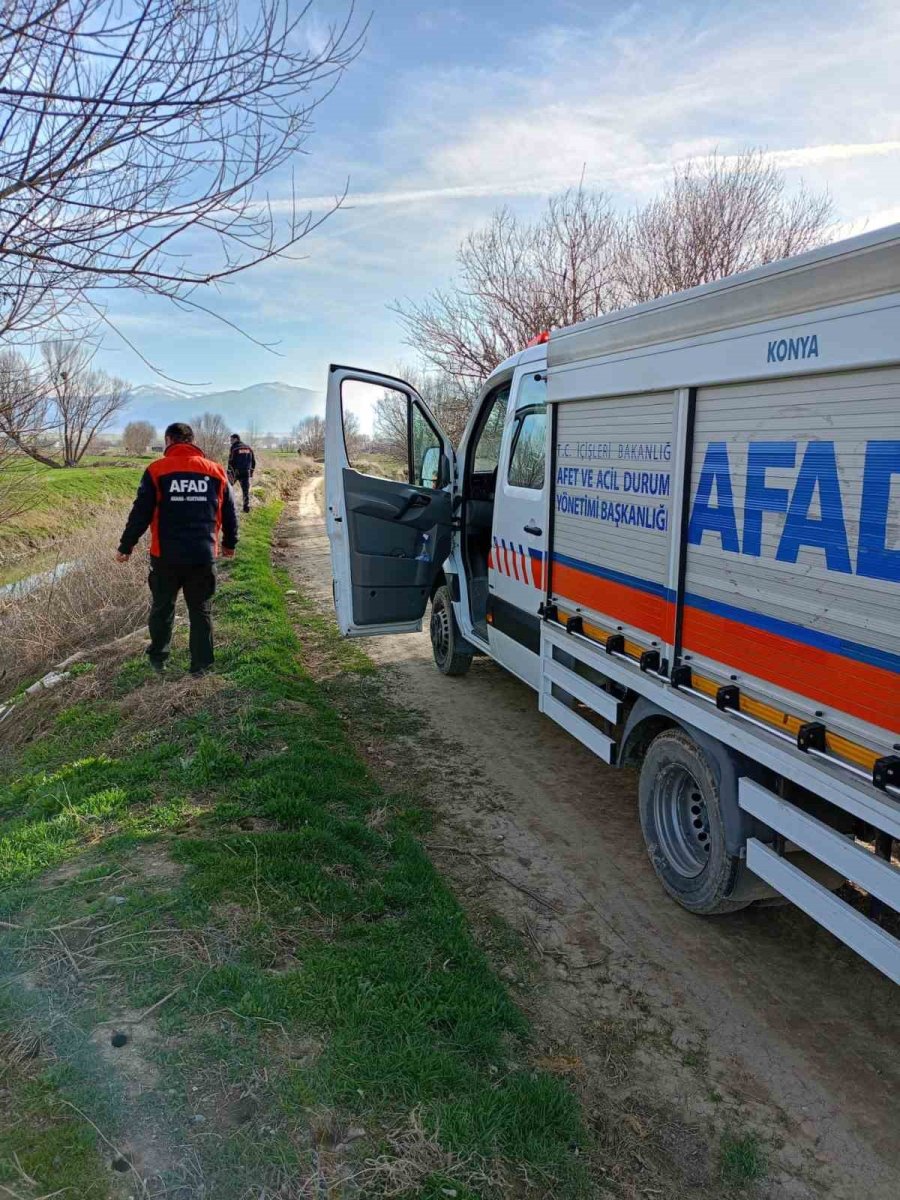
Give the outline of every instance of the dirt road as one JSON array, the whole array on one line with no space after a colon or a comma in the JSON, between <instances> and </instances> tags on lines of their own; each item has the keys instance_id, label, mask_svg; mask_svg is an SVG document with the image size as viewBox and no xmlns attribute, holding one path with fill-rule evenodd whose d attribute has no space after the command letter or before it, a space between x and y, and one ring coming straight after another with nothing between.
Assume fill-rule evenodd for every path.
<instances>
[{"instance_id":1,"label":"dirt road","mask_svg":"<svg viewBox=\"0 0 900 1200\"><path fill-rule=\"evenodd\" d=\"M793 908L754 908L726 917L703 919L685 913L664 895L643 852L633 773L609 770L538 711L532 691L491 662L480 658L463 679L444 679L432 666L429 640L424 634L370 640L366 644L393 701L417 716L416 734L394 745L391 766L402 770L404 756L415 762L441 818L433 857L474 905L487 895L517 929L525 930L540 960L542 982L530 1014L560 1045L575 1046L599 1092L623 1094L683 1114L686 1126L736 1127L760 1133L771 1166L762 1194L774 1197L826 1196L895 1200L900 1194L900 1140L897 1136L900 1093L900 1002L891 984ZM287 560L306 593L330 609L331 569L321 515L321 480L310 480L285 531ZM608 1074L617 1052L609 1029L629 1030L632 1051L623 1079ZM669 1138L675 1159L684 1155L685 1134Z\"/></svg>"}]
</instances>

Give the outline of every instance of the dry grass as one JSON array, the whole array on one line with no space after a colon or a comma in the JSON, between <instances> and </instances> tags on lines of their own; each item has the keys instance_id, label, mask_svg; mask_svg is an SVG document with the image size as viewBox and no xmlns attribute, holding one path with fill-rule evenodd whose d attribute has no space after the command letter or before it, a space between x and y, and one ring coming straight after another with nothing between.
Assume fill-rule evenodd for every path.
<instances>
[{"instance_id":1,"label":"dry grass","mask_svg":"<svg viewBox=\"0 0 900 1200\"><path fill-rule=\"evenodd\" d=\"M14 1028L0 1033L0 1087L6 1076L14 1070L20 1070L38 1058L42 1051L41 1039L34 1031L29 1022L22 1020Z\"/></svg>"},{"instance_id":2,"label":"dry grass","mask_svg":"<svg viewBox=\"0 0 900 1200\"><path fill-rule=\"evenodd\" d=\"M101 647L92 647L89 653L93 669L73 676L57 687L21 698L0 723L0 753L11 753L48 733L63 710L84 702L108 701L115 688L115 678L124 663L132 659L146 636L142 628L135 633ZM115 706L120 716L120 725L110 741L111 748L126 746L138 732L159 728L161 711L172 721L205 708L223 718L239 706L240 698L229 692L221 676L209 675L199 679L186 675L181 679L152 680L116 701Z\"/></svg>"},{"instance_id":3,"label":"dry grass","mask_svg":"<svg viewBox=\"0 0 900 1200\"><path fill-rule=\"evenodd\" d=\"M147 559L140 546L127 564L118 564L113 559L127 512L120 501L95 506L89 526L72 532L58 549L55 562L43 563L43 571L52 572L54 565L74 563L65 573L27 593L0 595L0 696L10 695L21 682L43 675L74 653L102 645L144 626L148 606ZM316 469L311 460L268 454L262 456L259 486L266 499L273 494L284 500L295 498L304 479Z\"/></svg>"},{"instance_id":4,"label":"dry grass","mask_svg":"<svg viewBox=\"0 0 900 1200\"><path fill-rule=\"evenodd\" d=\"M491 1194L519 1194L509 1172L474 1155L464 1157L441 1148L436 1138L426 1133L417 1110L411 1114L406 1125L382 1136L387 1149L377 1156L362 1159L356 1143L362 1148L370 1135L363 1129L343 1125L333 1113L321 1113L310 1122L314 1169L303 1178L281 1181L272 1188L253 1192L253 1200L316 1200L341 1197L377 1197L381 1200L416 1195L436 1178L447 1183L441 1194L456 1195L456 1188L465 1189L466 1195L488 1189Z\"/></svg>"},{"instance_id":5,"label":"dry grass","mask_svg":"<svg viewBox=\"0 0 900 1200\"><path fill-rule=\"evenodd\" d=\"M2 693L11 692L19 682L49 670L74 652L110 641L138 628L146 618L148 602L146 555L139 548L127 564L117 564L113 558L124 521L122 506L110 504L96 511L90 527L73 533L59 553L59 562L76 564L64 574L26 593L0 598L0 674Z\"/></svg>"},{"instance_id":6,"label":"dry grass","mask_svg":"<svg viewBox=\"0 0 900 1200\"><path fill-rule=\"evenodd\" d=\"M278 454L273 452L260 452L260 470L254 486L262 488L267 497L272 494L281 500L287 501L298 499L302 482L311 475L317 473L318 468L313 459L307 456Z\"/></svg>"},{"instance_id":7,"label":"dry grass","mask_svg":"<svg viewBox=\"0 0 900 1200\"><path fill-rule=\"evenodd\" d=\"M473 1190L484 1188L494 1191L503 1189L510 1182L502 1171L475 1155L463 1157L441 1147L436 1138L425 1131L418 1112L413 1112L404 1128L389 1133L385 1139L391 1149L376 1158L367 1160L363 1169L356 1174L357 1180L365 1180L364 1194L374 1194L387 1198L415 1194L434 1176L442 1177Z\"/></svg>"}]
</instances>

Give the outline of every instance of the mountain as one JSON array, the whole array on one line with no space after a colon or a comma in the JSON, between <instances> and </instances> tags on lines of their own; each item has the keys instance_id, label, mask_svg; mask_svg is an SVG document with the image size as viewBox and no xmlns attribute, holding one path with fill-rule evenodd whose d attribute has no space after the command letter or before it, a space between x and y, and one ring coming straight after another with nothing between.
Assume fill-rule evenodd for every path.
<instances>
[{"instance_id":1,"label":"mountain","mask_svg":"<svg viewBox=\"0 0 900 1200\"><path fill-rule=\"evenodd\" d=\"M287 433L305 417L323 412L324 404L321 394L309 389L278 382L263 382L243 388L213 392L194 392L161 385L140 385L132 390L130 402L117 419L117 427L121 428L130 420L149 420L160 432L171 422L181 420L188 422L205 411L220 413L235 432L245 432L253 426L260 433Z\"/></svg>"}]
</instances>

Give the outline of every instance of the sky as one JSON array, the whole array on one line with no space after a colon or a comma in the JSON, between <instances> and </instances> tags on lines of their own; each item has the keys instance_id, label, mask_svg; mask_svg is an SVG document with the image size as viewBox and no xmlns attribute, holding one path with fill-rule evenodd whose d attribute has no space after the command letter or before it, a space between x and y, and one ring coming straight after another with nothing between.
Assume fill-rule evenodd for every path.
<instances>
[{"instance_id":1,"label":"sky","mask_svg":"<svg viewBox=\"0 0 900 1200\"><path fill-rule=\"evenodd\" d=\"M665 183L675 165L716 150L725 154L762 146L784 170L789 185L829 190L843 234L900 221L900 9L894 0L662 3L631 3L612 0L369 0L356 0L361 19L371 13L364 48L318 113L306 151L294 165L294 187L315 214L322 214L348 185L348 199L295 252L299 259L266 263L202 299L252 338L277 345L267 350L212 317L180 313L162 301L118 292L109 304L109 320L124 336L107 335L98 363L136 384L176 381L191 389L222 389L276 380L322 391L329 361L384 371L415 360L391 303L423 296L453 279L458 242L504 204L525 218L538 214L549 195L579 183L606 191L622 210L647 199ZM313 46L346 7L343 0L314 0L306 32ZM284 177L271 182L272 200L287 202L289 185Z\"/></svg>"}]
</instances>

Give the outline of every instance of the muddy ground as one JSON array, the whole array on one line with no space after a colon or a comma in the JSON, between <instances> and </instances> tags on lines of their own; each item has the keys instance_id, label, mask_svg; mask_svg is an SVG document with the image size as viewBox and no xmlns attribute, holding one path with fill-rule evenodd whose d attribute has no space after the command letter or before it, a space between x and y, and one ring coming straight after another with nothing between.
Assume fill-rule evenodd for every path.
<instances>
[{"instance_id":1,"label":"muddy ground","mask_svg":"<svg viewBox=\"0 0 900 1200\"><path fill-rule=\"evenodd\" d=\"M643 849L637 811L635 774L609 769L539 712L533 692L489 660L477 659L467 677L447 680L433 668L427 634L371 639L364 646L379 668L369 701L377 706L379 693L409 715L373 726L365 695L345 698L345 709L363 750L383 777L424 788L439 824L428 840L434 860L450 879L477 926L487 931L498 918L516 930L524 947L519 964L504 970L535 1025L543 1064L572 1076L603 1149L597 1171L634 1196L724 1195L715 1157L733 1139L757 1137L769 1164L754 1194L778 1200L818 1196L895 1200L900 1194L900 1140L897 1136L900 1093L900 1006L894 986L794 908L755 907L726 917L699 918L682 911L662 892ZM303 589L325 612L331 609L331 567L321 514L322 480L311 479L285 518L279 555Z\"/></svg>"}]
</instances>

